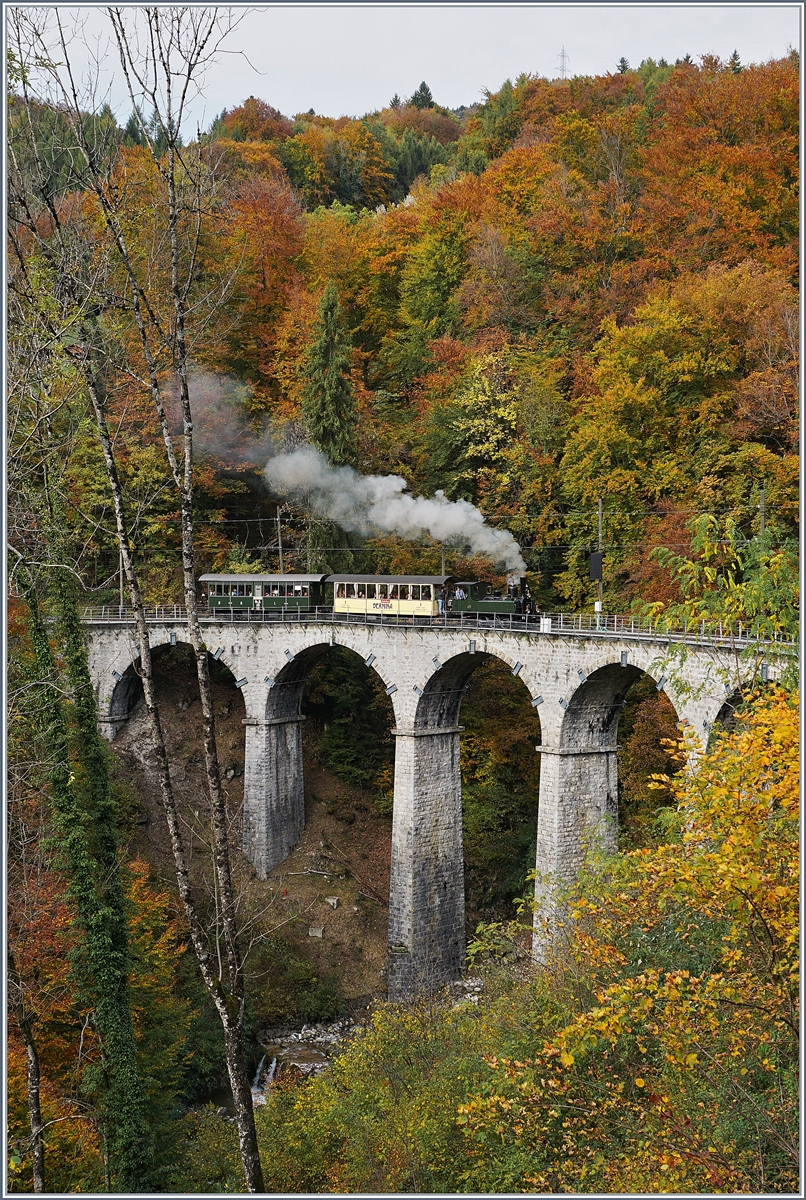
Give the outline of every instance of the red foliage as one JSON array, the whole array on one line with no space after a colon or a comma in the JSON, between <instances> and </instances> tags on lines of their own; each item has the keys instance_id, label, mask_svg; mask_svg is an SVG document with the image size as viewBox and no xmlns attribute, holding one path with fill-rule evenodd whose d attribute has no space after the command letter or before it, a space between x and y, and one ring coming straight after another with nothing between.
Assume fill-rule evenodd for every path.
<instances>
[{"instance_id":1,"label":"red foliage","mask_svg":"<svg viewBox=\"0 0 806 1200\"><path fill-rule=\"evenodd\" d=\"M226 113L222 119L222 124L230 136L239 141L281 141L293 134L293 124L276 109L264 101L251 96L242 105Z\"/></svg>"},{"instance_id":2,"label":"red foliage","mask_svg":"<svg viewBox=\"0 0 806 1200\"><path fill-rule=\"evenodd\" d=\"M433 108L419 109L412 106L402 107L398 109L385 109L379 115L379 120L399 136L408 129L426 136L433 136L440 144L445 145L458 139L462 131L460 124L455 118L446 115Z\"/></svg>"}]
</instances>

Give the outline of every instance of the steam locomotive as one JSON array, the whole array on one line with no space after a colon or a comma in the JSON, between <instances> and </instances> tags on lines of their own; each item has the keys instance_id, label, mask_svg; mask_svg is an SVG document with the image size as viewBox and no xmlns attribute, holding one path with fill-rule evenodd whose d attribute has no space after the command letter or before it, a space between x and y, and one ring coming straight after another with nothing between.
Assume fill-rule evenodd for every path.
<instances>
[{"instance_id":1,"label":"steam locomotive","mask_svg":"<svg viewBox=\"0 0 806 1200\"><path fill-rule=\"evenodd\" d=\"M410 575L314 574L207 574L200 577L209 612L218 614L278 613L291 610L297 615L322 609L341 614L382 618L386 616L423 617L449 616L470 613L494 616L534 612L525 577L509 585L506 596L494 591L488 583L461 579L451 575L429 576Z\"/></svg>"}]
</instances>

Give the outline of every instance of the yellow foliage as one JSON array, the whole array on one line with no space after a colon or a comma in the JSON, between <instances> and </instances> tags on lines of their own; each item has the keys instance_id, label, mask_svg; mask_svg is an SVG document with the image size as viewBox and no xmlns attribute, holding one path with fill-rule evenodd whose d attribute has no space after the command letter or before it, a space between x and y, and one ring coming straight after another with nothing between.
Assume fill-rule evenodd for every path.
<instances>
[{"instance_id":1,"label":"yellow foliage","mask_svg":"<svg viewBox=\"0 0 806 1200\"><path fill-rule=\"evenodd\" d=\"M797 1188L798 870L798 711L796 698L778 688L758 700L740 730L722 735L694 772L669 780L678 808L679 840L622 856L594 902L582 895L571 905L576 921L571 946L576 985L591 990L596 1000L544 1043L541 1053L527 1063L488 1060L498 1079L487 1094L478 1094L459 1107L459 1119L489 1187L488 1137L493 1132L511 1146L504 1159L533 1162L508 1181L513 1190L582 1191L753 1191L766 1184L780 1191Z\"/></svg>"}]
</instances>

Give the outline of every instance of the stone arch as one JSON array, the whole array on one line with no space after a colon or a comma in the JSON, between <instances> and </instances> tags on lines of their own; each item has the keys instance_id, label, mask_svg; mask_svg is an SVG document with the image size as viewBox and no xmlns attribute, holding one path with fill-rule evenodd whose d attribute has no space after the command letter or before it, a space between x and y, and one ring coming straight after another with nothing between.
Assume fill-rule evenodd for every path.
<instances>
[{"instance_id":1,"label":"stone arch","mask_svg":"<svg viewBox=\"0 0 806 1200\"><path fill-rule=\"evenodd\" d=\"M330 648L329 643L319 643L300 650L270 679L266 697L265 712L266 722L302 720L301 705L304 688L311 671L318 661L325 656Z\"/></svg>"},{"instance_id":2,"label":"stone arch","mask_svg":"<svg viewBox=\"0 0 806 1200\"><path fill-rule=\"evenodd\" d=\"M512 662L509 655L487 648L482 651L458 651L445 659L445 663L434 661L434 671L427 679L418 699L414 721L415 729L437 729L457 726L460 718L461 701L473 672L485 661L495 659L514 669L517 664ZM525 680L521 680L527 693L535 699Z\"/></svg>"},{"instance_id":3,"label":"stone arch","mask_svg":"<svg viewBox=\"0 0 806 1200\"><path fill-rule=\"evenodd\" d=\"M746 699L739 687L734 687L725 698L718 711L712 723L708 728L709 740L714 730L719 729L732 731L736 726L739 719L736 714Z\"/></svg>"},{"instance_id":4,"label":"stone arch","mask_svg":"<svg viewBox=\"0 0 806 1200\"><path fill-rule=\"evenodd\" d=\"M385 687L385 682L374 664L375 656L371 654L371 663L358 651L342 642L337 643L328 641L313 644L298 651L288 660L274 676L268 689L266 700L265 717L267 721L301 719L301 706L304 689L313 667L332 650L346 651L360 659ZM394 696L389 697L394 711Z\"/></svg>"},{"instance_id":5,"label":"stone arch","mask_svg":"<svg viewBox=\"0 0 806 1200\"><path fill-rule=\"evenodd\" d=\"M560 730L560 746L567 748L583 748L615 745L619 719L629 687L645 674L657 683L661 682L653 671L636 663L608 662L580 676L580 681L565 704ZM680 712L673 696L666 694L680 720Z\"/></svg>"},{"instance_id":6,"label":"stone arch","mask_svg":"<svg viewBox=\"0 0 806 1200\"><path fill-rule=\"evenodd\" d=\"M308 646L296 651L270 679L265 702L265 721L302 720L302 695L312 669L333 650L345 650L354 655L386 686L386 682L375 664L375 654L363 656L359 651L343 642L314 642L313 646ZM389 694L393 713L395 711L395 696Z\"/></svg>"},{"instance_id":7,"label":"stone arch","mask_svg":"<svg viewBox=\"0 0 806 1200\"><path fill-rule=\"evenodd\" d=\"M112 738L128 718L143 696L143 687L141 673L141 658L139 653L128 665L122 674L116 673L116 681L112 692L106 717L100 716L101 723L106 724L111 728ZM177 638L175 634L171 634L170 639L159 641L153 640L151 646L152 670L159 669L160 660L167 654L178 648L186 649L192 656L193 650L190 642ZM226 669L235 684L236 675L234 670L222 655L217 656L208 651L208 657L211 667L217 666Z\"/></svg>"},{"instance_id":8,"label":"stone arch","mask_svg":"<svg viewBox=\"0 0 806 1200\"><path fill-rule=\"evenodd\" d=\"M255 867L259 878L266 878L269 871L285 859L297 843L302 833L305 819L303 762L301 725L304 718L301 710L304 688L313 667L333 649L345 651L362 659L366 666L383 681L377 669L348 644L325 641L306 646L287 656L287 661L269 679L262 715L246 719L246 736L243 847L244 855Z\"/></svg>"},{"instance_id":9,"label":"stone arch","mask_svg":"<svg viewBox=\"0 0 806 1200\"><path fill-rule=\"evenodd\" d=\"M618 826L618 760L617 753L619 721L631 686L644 676L663 686L664 680L639 663L607 662L583 676L566 705L560 729L559 746L573 757L576 751L576 772L588 806L587 820L589 836L594 829L599 840L607 849L615 849ZM678 719L679 711L672 698L666 695Z\"/></svg>"},{"instance_id":10,"label":"stone arch","mask_svg":"<svg viewBox=\"0 0 806 1200\"><path fill-rule=\"evenodd\" d=\"M111 728L112 737L125 722L135 707L143 697L143 685L138 667L140 661L139 656L136 661L130 663L122 674L116 681L110 700L107 717L107 722Z\"/></svg>"}]
</instances>

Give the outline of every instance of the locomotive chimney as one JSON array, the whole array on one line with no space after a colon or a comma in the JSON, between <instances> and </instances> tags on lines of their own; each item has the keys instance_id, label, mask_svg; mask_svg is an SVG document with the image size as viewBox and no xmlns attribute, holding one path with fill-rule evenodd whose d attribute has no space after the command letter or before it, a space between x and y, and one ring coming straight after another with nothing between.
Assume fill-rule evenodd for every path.
<instances>
[{"instance_id":1,"label":"locomotive chimney","mask_svg":"<svg viewBox=\"0 0 806 1200\"><path fill-rule=\"evenodd\" d=\"M527 580L525 576L521 576L519 581L520 583L520 593L521 599L525 599L526 595Z\"/></svg>"}]
</instances>

